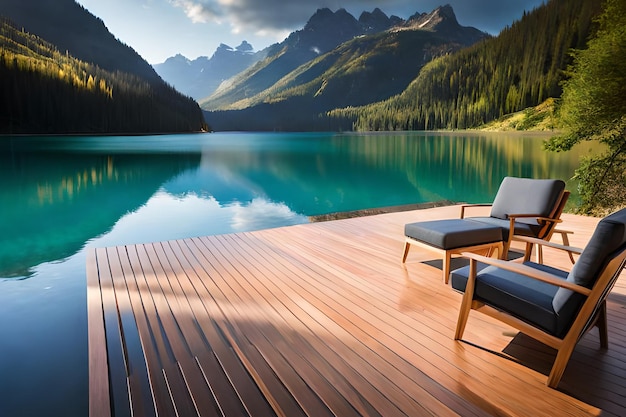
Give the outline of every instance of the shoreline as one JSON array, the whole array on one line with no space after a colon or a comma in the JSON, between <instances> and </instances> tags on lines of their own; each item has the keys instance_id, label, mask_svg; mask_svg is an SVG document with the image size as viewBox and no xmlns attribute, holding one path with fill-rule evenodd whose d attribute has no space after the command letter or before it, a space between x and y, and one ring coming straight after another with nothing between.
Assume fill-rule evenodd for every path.
<instances>
[{"instance_id":1,"label":"shoreline","mask_svg":"<svg viewBox=\"0 0 626 417\"><path fill-rule=\"evenodd\" d=\"M376 215L381 214L425 209L455 205L460 203L447 200L441 200L441 201L422 203L418 203L401 205L359 210L340 212L336 212L319 215L308 216L310 222L312 223L329 221Z\"/></svg>"}]
</instances>

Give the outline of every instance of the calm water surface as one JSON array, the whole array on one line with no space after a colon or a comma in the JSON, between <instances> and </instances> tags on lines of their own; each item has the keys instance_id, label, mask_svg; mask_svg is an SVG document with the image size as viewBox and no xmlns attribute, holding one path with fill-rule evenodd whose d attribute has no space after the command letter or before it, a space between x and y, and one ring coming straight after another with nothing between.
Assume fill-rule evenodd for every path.
<instances>
[{"instance_id":1,"label":"calm water surface","mask_svg":"<svg viewBox=\"0 0 626 417\"><path fill-rule=\"evenodd\" d=\"M580 155L593 150L584 147L562 155L542 151L542 137L500 134L415 133L387 134L258 134L244 133L134 137L98 137L0 138L0 416L87 416L88 395L85 248L134 243L253 230L308 222L311 215L378 207L444 200L459 202L491 202L504 175L540 178L562 178L575 195L576 184L570 181Z\"/></svg>"}]
</instances>

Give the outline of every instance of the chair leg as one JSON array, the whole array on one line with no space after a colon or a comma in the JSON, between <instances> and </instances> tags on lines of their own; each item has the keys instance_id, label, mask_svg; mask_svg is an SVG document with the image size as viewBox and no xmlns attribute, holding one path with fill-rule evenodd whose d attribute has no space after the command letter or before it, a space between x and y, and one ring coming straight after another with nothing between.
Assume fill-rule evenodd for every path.
<instances>
[{"instance_id":1,"label":"chair leg","mask_svg":"<svg viewBox=\"0 0 626 417\"><path fill-rule=\"evenodd\" d=\"M530 261L531 259L534 245L531 243L526 243L525 246L524 256L523 261L526 262ZM536 247L539 249L539 246Z\"/></svg>"},{"instance_id":2,"label":"chair leg","mask_svg":"<svg viewBox=\"0 0 626 417\"><path fill-rule=\"evenodd\" d=\"M547 385L552 388L556 389L562 377L567 364L576 345L576 340L571 340L567 343L564 343L558 351L556 358L550 373L547 381Z\"/></svg>"},{"instance_id":3,"label":"chair leg","mask_svg":"<svg viewBox=\"0 0 626 417\"><path fill-rule=\"evenodd\" d=\"M503 243L503 249L501 254L500 259L504 260L508 260L508 253L510 246L510 239L508 241L504 242Z\"/></svg>"},{"instance_id":4,"label":"chair leg","mask_svg":"<svg viewBox=\"0 0 626 417\"><path fill-rule=\"evenodd\" d=\"M410 244L407 240L405 243L402 260L402 263L405 263L409 252L410 246Z\"/></svg>"},{"instance_id":5,"label":"chair leg","mask_svg":"<svg viewBox=\"0 0 626 417\"><path fill-rule=\"evenodd\" d=\"M603 302L598 312L598 318L597 316L596 326L598 327L601 347L608 350L608 329L606 307L606 302Z\"/></svg>"},{"instance_id":6,"label":"chair leg","mask_svg":"<svg viewBox=\"0 0 626 417\"><path fill-rule=\"evenodd\" d=\"M444 283L448 285L449 279L450 270L451 258L451 252L446 250L444 255L443 262L443 273Z\"/></svg>"},{"instance_id":7,"label":"chair leg","mask_svg":"<svg viewBox=\"0 0 626 417\"><path fill-rule=\"evenodd\" d=\"M472 306L476 275L476 270L477 268L475 260L470 260L470 272L459 312L455 334L455 340L459 340L462 338L469 315Z\"/></svg>"}]
</instances>

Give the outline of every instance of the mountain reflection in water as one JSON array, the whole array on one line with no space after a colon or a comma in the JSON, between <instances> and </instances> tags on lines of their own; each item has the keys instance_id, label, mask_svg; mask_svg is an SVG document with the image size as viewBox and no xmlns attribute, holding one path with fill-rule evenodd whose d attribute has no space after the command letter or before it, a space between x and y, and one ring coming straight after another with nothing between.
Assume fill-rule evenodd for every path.
<instances>
[{"instance_id":1,"label":"mountain reflection in water","mask_svg":"<svg viewBox=\"0 0 626 417\"><path fill-rule=\"evenodd\" d=\"M0 245L0 277L28 277L33 266L71 256L91 240L115 232L104 243L119 244L249 230L306 222L308 216L337 212L434 201L479 202L491 201L502 178L507 175L541 178L571 178L580 153L554 154L543 151L540 140L530 137L487 134L389 133L378 134L229 134L138 137L4 138L0 144L0 203L3 209L0 224L3 235Z\"/></svg>"}]
</instances>

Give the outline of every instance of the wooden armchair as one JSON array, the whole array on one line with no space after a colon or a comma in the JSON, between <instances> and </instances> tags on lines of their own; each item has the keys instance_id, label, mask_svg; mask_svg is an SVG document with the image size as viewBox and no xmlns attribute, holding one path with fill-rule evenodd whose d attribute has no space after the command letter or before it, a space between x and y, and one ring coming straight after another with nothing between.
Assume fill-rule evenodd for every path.
<instances>
[{"instance_id":1,"label":"wooden armchair","mask_svg":"<svg viewBox=\"0 0 626 417\"><path fill-rule=\"evenodd\" d=\"M601 348L608 348L606 299L626 263L626 209L622 209L600 221L591 239L583 251L573 248L542 241L543 245L581 254L570 273L544 265L531 262L518 263L489 258L470 253L462 254L470 259L470 266L451 272L452 287L464 293L456 329L455 340L461 339L471 310L475 310L495 318L517 329L527 335L556 349L558 352L547 381L548 387L557 388L568 361L577 343L592 326L599 326ZM532 237L528 242L537 243Z\"/></svg>"},{"instance_id":2,"label":"wooden armchair","mask_svg":"<svg viewBox=\"0 0 626 417\"><path fill-rule=\"evenodd\" d=\"M554 232L557 224L561 222L560 218L570 193L565 190L565 184L562 180L546 179L535 179L511 177L505 177L502 182L492 204L466 204L461 206L461 218L469 218L475 221L501 227L503 235L503 252L500 257L506 260L512 240L519 235L549 240ZM473 207L491 207L490 217L466 217L466 211ZM527 243L526 252L528 257L532 248L532 244Z\"/></svg>"}]
</instances>

